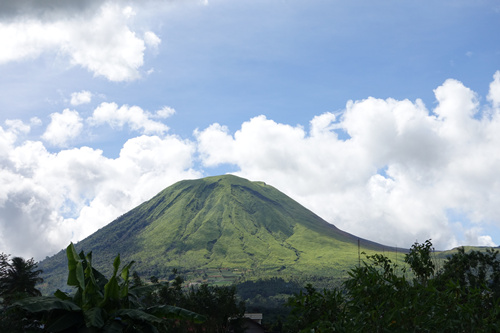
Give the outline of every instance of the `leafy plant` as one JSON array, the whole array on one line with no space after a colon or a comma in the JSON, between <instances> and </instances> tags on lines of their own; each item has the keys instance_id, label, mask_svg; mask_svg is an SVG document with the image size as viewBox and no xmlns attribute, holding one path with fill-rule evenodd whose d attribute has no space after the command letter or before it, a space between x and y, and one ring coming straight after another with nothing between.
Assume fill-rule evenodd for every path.
<instances>
[{"instance_id":1,"label":"leafy plant","mask_svg":"<svg viewBox=\"0 0 500 333\"><path fill-rule=\"evenodd\" d=\"M157 327L164 323L164 318L172 318L185 319L200 323L204 318L198 314L176 307L165 305L160 305L147 308L142 307L139 298L139 289L134 292L129 288L129 272L133 262L125 265L118 275L119 268L121 263L119 254L114 260L112 277L108 280L98 271L92 267L92 252L86 255L82 252L77 254L74 245L70 244L66 250L69 270L67 284L75 288L75 293L71 296L59 290L56 291L53 297L39 297L27 298L14 304L29 312L40 315L40 320L47 332L158 332Z\"/></svg>"},{"instance_id":2,"label":"leafy plant","mask_svg":"<svg viewBox=\"0 0 500 333\"><path fill-rule=\"evenodd\" d=\"M352 269L342 289L326 290L321 294L310 286L306 287L307 294L300 293L290 298L288 305L292 308L292 314L288 322L288 332L330 332L335 331L358 332L497 332L500 328L500 298L497 291L500 274L500 262L496 257L498 251L474 252L465 253L462 248L445 263L442 271L435 272L435 266L432 260L432 244L430 240L422 244L414 244L406 258L416 277L412 280L406 279L406 270L391 262L389 258L379 254L367 256L368 262L364 262L362 266ZM334 313L336 316L328 317L327 313Z\"/></svg>"},{"instance_id":3,"label":"leafy plant","mask_svg":"<svg viewBox=\"0 0 500 333\"><path fill-rule=\"evenodd\" d=\"M434 249L432 246L431 240L426 240L424 243L420 244L416 242L412 246L409 253L405 255L405 262L409 264L413 271L419 283L425 284L430 277L434 275L435 265L433 261L431 256Z\"/></svg>"},{"instance_id":4,"label":"leafy plant","mask_svg":"<svg viewBox=\"0 0 500 333\"><path fill-rule=\"evenodd\" d=\"M310 283L305 288L305 292L301 291L288 299L287 306L292 308L287 325L285 329L290 332L331 332L338 331L344 325L343 320L345 318L344 311L344 300L341 292L338 289L330 290L323 289L323 293L318 292Z\"/></svg>"}]
</instances>

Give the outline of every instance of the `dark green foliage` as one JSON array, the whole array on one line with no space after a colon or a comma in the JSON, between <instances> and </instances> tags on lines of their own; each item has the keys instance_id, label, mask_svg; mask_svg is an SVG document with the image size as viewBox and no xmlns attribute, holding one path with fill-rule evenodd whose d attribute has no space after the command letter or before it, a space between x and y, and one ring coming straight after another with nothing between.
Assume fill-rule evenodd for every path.
<instances>
[{"instance_id":1,"label":"dark green foliage","mask_svg":"<svg viewBox=\"0 0 500 333\"><path fill-rule=\"evenodd\" d=\"M249 299L253 297L258 294L265 298L275 296L281 294L285 294L292 295L293 293L297 293L302 289L301 285L294 281L286 281L282 278L273 277L268 279L261 279L253 281L246 281L238 284L237 287L238 295L243 299Z\"/></svg>"},{"instance_id":2,"label":"dark green foliage","mask_svg":"<svg viewBox=\"0 0 500 333\"><path fill-rule=\"evenodd\" d=\"M495 298L500 298L500 258L497 258L498 252L491 249L486 250L485 252L475 251L465 252L463 248L459 248L457 253L448 259L444 264L443 271L438 278L442 281L454 281L462 290L469 291L476 289L490 289L494 294Z\"/></svg>"},{"instance_id":3,"label":"dark green foliage","mask_svg":"<svg viewBox=\"0 0 500 333\"><path fill-rule=\"evenodd\" d=\"M132 275L132 287L139 287L143 285L145 285L144 284L141 279L137 271L134 271Z\"/></svg>"},{"instance_id":4,"label":"dark green foliage","mask_svg":"<svg viewBox=\"0 0 500 333\"><path fill-rule=\"evenodd\" d=\"M285 280L281 278L272 277L274 278L261 279L239 283L236 286L239 297L244 300L247 312L254 313L263 313L262 325L270 329L272 325L279 325L280 321L287 317L290 312L288 308L283 306L287 299L294 294L299 292L304 289L303 284L293 280Z\"/></svg>"},{"instance_id":5,"label":"dark green foliage","mask_svg":"<svg viewBox=\"0 0 500 333\"><path fill-rule=\"evenodd\" d=\"M9 255L2 253L0 255L0 296L3 300L3 304L9 304L16 300L29 296L34 296L41 295L40 291L36 288L36 284L44 281L40 276L42 270L37 269L37 264L33 258L26 260L20 257L15 257L9 260Z\"/></svg>"},{"instance_id":6,"label":"dark green foliage","mask_svg":"<svg viewBox=\"0 0 500 333\"><path fill-rule=\"evenodd\" d=\"M291 332L310 332L313 330L316 332L333 332L338 330L344 326L344 300L340 291L336 289L332 290L323 290L323 293L318 292L310 283L305 288L305 292L300 291L299 293L289 298L286 305L292 309L285 330Z\"/></svg>"},{"instance_id":7,"label":"dark green foliage","mask_svg":"<svg viewBox=\"0 0 500 333\"><path fill-rule=\"evenodd\" d=\"M177 320L170 320L168 323L169 332L175 332L179 333L190 332L204 332L208 333L227 332L230 327L238 333L238 325L245 311L245 307L244 302L238 300L235 286L211 286L204 284L187 288L183 287L184 279L174 270L174 279L170 282L157 283L149 286L157 286L143 298L143 302L149 305L170 304L187 309L198 314L203 315L205 319L203 323L199 323L193 322L188 325Z\"/></svg>"},{"instance_id":8,"label":"dark green foliage","mask_svg":"<svg viewBox=\"0 0 500 333\"><path fill-rule=\"evenodd\" d=\"M414 279L406 279L406 269L400 268L384 255L373 255L367 257L369 261L351 271L342 288L331 291L325 290L321 294L309 285L304 293L297 294L290 299L288 304L293 310L286 327L288 332L311 332L331 332L335 331L346 332L497 332L500 328L500 301L496 289L500 265L496 252L490 251L483 252L473 251L465 253L462 249L448 260L441 271L435 273L431 255L432 244L428 241L423 244L414 244L406 260L412 270Z\"/></svg>"},{"instance_id":9,"label":"dark green foliage","mask_svg":"<svg viewBox=\"0 0 500 333\"><path fill-rule=\"evenodd\" d=\"M435 269L435 265L431 256L434 250L432 244L430 240L426 240L424 244L414 243L412 246L409 253L405 257L405 262L409 264L415 275L417 279L420 283L425 284L430 277L434 274Z\"/></svg>"},{"instance_id":10,"label":"dark green foliage","mask_svg":"<svg viewBox=\"0 0 500 333\"><path fill-rule=\"evenodd\" d=\"M38 323L27 313L21 309L9 307L13 302L32 296L40 295L40 292L35 288L36 284L43 281L40 275L42 271L37 269L37 265L33 259L25 260L20 257L15 257L9 260L9 255L2 253L0 255L0 299L2 302L0 310L0 332L40 332Z\"/></svg>"},{"instance_id":11,"label":"dark green foliage","mask_svg":"<svg viewBox=\"0 0 500 333\"><path fill-rule=\"evenodd\" d=\"M17 333L25 333L44 332L40 327L40 322L36 320L36 318L32 316L27 312L17 307L5 307L0 310L0 332Z\"/></svg>"},{"instance_id":12,"label":"dark green foliage","mask_svg":"<svg viewBox=\"0 0 500 333\"><path fill-rule=\"evenodd\" d=\"M245 303L237 300L235 287L217 286L211 286L204 284L197 287L192 287L187 294L185 307L195 312L205 315L207 320L203 325L195 326L197 332L205 332L209 333L224 332L228 332L231 323L234 327L243 316L245 312Z\"/></svg>"},{"instance_id":13,"label":"dark green foliage","mask_svg":"<svg viewBox=\"0 0 500 333\"><path fill-rule=\"evenodd\" d=\"M72 243L67 249L68 273L67 284L76 290L71 296L59 290L51 297L44 296L28 298L15 302L15 306L34 315L44 326L44 332L158 332L158 328L164 324L164 317L171 317L179 319L188 319L194 322L204 320L201 316L183 309L170 306L156 306L144 308L140 301L140 294L129 289L129 272L132 262L122 267L119 276L120 256L116 257L113 263L113 273L109 280L92 267L92 252L86 255L82 252L78 255Z\"/></svg>"}]
</instances>

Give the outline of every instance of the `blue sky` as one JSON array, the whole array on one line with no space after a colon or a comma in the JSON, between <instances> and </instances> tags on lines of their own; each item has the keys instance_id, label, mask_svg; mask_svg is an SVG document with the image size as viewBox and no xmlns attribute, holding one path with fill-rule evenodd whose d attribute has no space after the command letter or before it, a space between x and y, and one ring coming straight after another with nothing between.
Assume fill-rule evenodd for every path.
<instances>
[{"instance_id":1,"label":"blue sky","mask_svg":"<svg viewBox=\"0 0 500 333\"><path fill-rule=\"evenodd\" d=\"M500 245L500 73L500 5L495 1L201 1L44 1L22 0L0 4L0 122L0 251L39 259L85 237L178 180L231 172L252 180L265 180L345 231L389 245L408 248L413 242L432 238L438 249L462 245Z\"/></svg>"}]
</instances>

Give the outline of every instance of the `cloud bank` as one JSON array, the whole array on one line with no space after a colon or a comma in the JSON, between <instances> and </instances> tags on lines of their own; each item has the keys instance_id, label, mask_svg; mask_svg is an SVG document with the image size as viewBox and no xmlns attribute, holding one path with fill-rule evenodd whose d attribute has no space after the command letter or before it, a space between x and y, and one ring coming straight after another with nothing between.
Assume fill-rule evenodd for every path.
<instances>
[{"instance_id":1,"label":"cloud bank","mask_svg":"<svg viewBox=\"0 0 500 333\"><path fill-rule=\"evenodd\" d=\"M18 255L28 257L34 256L39 259L56 252L72 241L78 241L94 232L131 208L150 198L162 189L176 181L188 178L199 178L201 174L193 169L193 157L195 153L194 143L169 135L163 136L143 135L129 139L124 143L118 158L106 158L102 151L88 147L70 148L54 153L49 152L41 141L30 141L18 142L18 136L13 128L0 129L0 186L2 190L0 196L0 249Z\"/></svg>"},{"instance_id":2,"label":"cloud bank","mask_svg":"<svg viewBox=\"0 0 500 333\"><path fill-rule=\"evenodd\" d=\"M194 137L188 139L169 134L164 120L176 113L172 108L163 107L152 113L137 106L100 103L86 119L76 110L67 109L51 115L40 140L25 140L33 127L43 122L35 117L28 124L16 119L7 120L0 128L0 234L0 249L6 249L13 254L40 259L57 251L72 241L80 240L178 180L206 176L216 167L231 165L238 175L254 180L263 180L283 191L336 226L353 234L392 246L408 247L416 240L432 239L437 248L446 249L460 244L493 245L498 241L482 230L487 225L500 226L500 72L496 72L485 104L481 105L478 95L458 81L448 80L435 89L436 105L431 111L420 101L370 98L347 102L344 110L319 114L312 119L307 127L278 123L263 115L247 120L234 134L226 126L215 123L204 129L194 131ZM101 150L85 146L74 146L74 140L84 133L95 140L100 126L109 126L114 132L128 127L133 135L124 141L117 157L111 159ZM65 147L50 151L46 145Z\"/></svg>"},{"instance_id":3,"label":"cloud bank","mask_svg":"<svg viewBox=\"0 0 500 333\"><path fill-rule=\"evenodd\" d=\"M422 241L431 237L438 248L450 248L464 242L479 245L495 245L491 236L481 234L481 226L487 224L500 225L500 171L500 117L499 100L500 72L496 72L488 95L489 105L480 106L476 94L457 80L448 80L434 91L437 101L437 107L429 111L421 101L368 98L364 100L348 102L345 109L338 114L325 113L312 119L308 131L302 127L276 123L262 115L245 122L233 136L226 127L216 124L195 133L203 162L206 168L228 163L237 166L239 175L251 179L267 181L282 190L338 227L360 236L390 245L408 246L416 240Z\"/></svg>"}]
</instances>

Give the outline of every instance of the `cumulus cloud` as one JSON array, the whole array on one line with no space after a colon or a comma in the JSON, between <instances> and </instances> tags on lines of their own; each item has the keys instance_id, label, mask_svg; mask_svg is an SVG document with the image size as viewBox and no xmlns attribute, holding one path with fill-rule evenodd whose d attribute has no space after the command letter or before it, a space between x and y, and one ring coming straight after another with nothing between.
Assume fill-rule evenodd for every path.
<instances>
[{"instance_id":1,"label":"cumulus cloud","mask_svg":"<svg viewBox=\"0 0 500 333\"><path fill-rule=\"evenodd\" d=\"M161 39L152 32L146 32L143 40L129 26L129 22L134 15L132 7L124 7L112 2L105 2L96 7L97 2L91 1L81 4L90 11L84 15L76 11L68 15L61 15L58 10L48 10L54 15L29 15L38 11L44 12L56 5L57 1L52 4L36 5L24 15L20 14L22 8L30 6L33 1L21 1L20 5L3 5L11 15L4 22L0 22L0 41L2 48L0 55L0 65L8 62L17 61L39 57L43 53L50 52L67 56L71 64L81 66L91 72L96 76L101 76L113 81L127 81L136 79L140 77L139 69L143 64L146 45L151 46L154 50L159 44ZM70 0L71 5L62 6L60 11L70 10L81 6Z\"/></svg>"},{"instance_id":2,"label":"cumulus cloud","mask_svg":"<svg viewBox=\"0 0 500 333\"><path fill-rule=\"evenodd\" d=\"M475 227L465 231L465 239L467 243L474 243L480 246L496 246L491 237L486 235L487 236L481 236L480 232L482 232L481 228L479 228Z\"/></svg>"},{"instance_id":3,"label":"cumulus cloud","mask_svg":"<svg viewBox=\"0 0 500 333\"><path fill-rule=\"evenodd\" d=\"M167 118L175 114L175 109L172 108L167 106L164 106L164 107L156 112L156 116L159 118Z\"/></svg>"},{"instance_id":4,"label":"cumulus cloud","mask_svg":"<svg viewBox=\"0 0 500 333\"><path fill-rule=\"evenodd\" d=\"M84 90L80 92L75 92L71 94L71 97L70 104L74 106L78 106L78 105L90 103L92 98L92 93L88 91Z\"/></svg>"},{"instance_id":5,"label":"cumulus cloud","mask_svg":"<svg viewBox=\"0 0 500 333\"><path fill-rule=\"evenodd\" d=\"M492 104L494 108L499 108L500 106L500 71L497 71L494 75L494 81L490 84L490 88L489 93L487 97L488 99Z\"/></svg>"},{"instance_id":6,"label":"cumulus cloud","mask_svg":"<svg viewBox=\"0 0 500 333\"><path fill-rule=\"evenodd\" d=\"M11 151L14 144L17 139L17 136L16 131L13 131L9 129L5 129L0 126L0 159L1 165L5 165L9 163L10 163L9 156L9 152Z\"/></svg>"},{"instance_id":7,"label":"cumulus cloud","mask_svg":"<svg viewBox=\"0 0 500 333\"><path fill-rule=\"evenodd\" d=\"M238 174L247 178L266 181L287 193L340 228L360 236L390 245L409 246L416 240L432 239L438 248L449 248L463 242L479 245L494 245L491 236L482 234L480 225L493 221L500 226L500 191L500 156L498 149L500 142L500 112L479 119L477 115L480 108L476 94L457 80L448 80L435 90L437 106L431 111L420 101L368 98L364 100L348 102L341 115L326 113L312 118L308 131L302 127L277 123L261 115L246 122L232 135L225 126L214 124L203 130L195 130L200 156L205 166L214 167L225 163L236 165L239 169ZM499 76L497 72L490 87L489 100L495 106ZM462 218L456 221L450 218L450 212L454 212Z\"/></svg>"},{"instance_id":8,"label":"cumulus cloud","mask_svg":"<svg viewBox=\"0 0 500 333\"><path fill-rule=\"evenodd\" d=\"M144 33L144 41L146 44L154 49L157 49L161 42L161 40L154 32L148 31Z\"/></svg>"},{"instance_id":9,"label":"cumulus cloud","mask_svg":"<svg viewBox=\"0 0 500 333\"><path fill-rule=\"evenodd\" d=\"M5 123L10 130L11 131L17 134L19 133L23 133L25 134L30 132L31 128L31 127L20 120L19 119L15 119L11 120L9 119L5 121Z\"/></svg>"},{"instance_id":10,"label":"cumulus cloud","mask_svg":"<svg viewBox=\"0 0 500 333\"><path fill-rule=\"evenodd\" d=\"M77 112L67 109L60 113L53 113L43 137L49 144L66 145L85 126L108 125L116 129L127 127L140 133L124 143L117 158L106 157L101 150L85 147L48 151L43 142L22 139L40 120L36 118L28 124L16 119L6 121L0 129L0 233L11 237L0 237L0 246L17 255L42 257L63 248L70 241L78 241L178 180L202 177L202 172L196 170L198 161L207 169L226 164L237 166L239 175L254 180L263 180L283 191L333 224L353 234L389 245L408 247L416 240L432 239L437 248L446 249L460 244L491 245L498 241L485 231L487 225L500 225L500 157L500 111L496 105L499 74L495 74L488 96L488 105L480 105L478 96L459 81L448 80L435 89L437 104L431 111L420 101L369 98L348 102L341 112L320 114L311 119L309 126L293 126L277 122L262 115L244 122L234 134L225 125L215 124L194 132L195 142L166 134L168 127L157 120L171 116L175 111L167 106L151 113L137 106L102 103L84 123Z\"/></svg>"},{"instance_id":11,"label":"cumulus cloud","mask_svg":"<svg viewBox=\"0 0 500 333\"><path fill-rule=\"evenodd\" d=\"M42 120L37 117L32 117L30 120L30 125L33 126L38 126L42 125Z\"/></svg>"},{"instance_id":12,"label":"cumulus cloud","mask_svg":"<svg viewBox=\"0 0 500 333\"><path fill-rule=\"evenodd\" d=\"M30 257L36 254L38 250L47 251L52 251L56 250L47 238L49 233L57 230L57 219L52 215L53 211L50 204L50 195L49 191L35 184L31 181L15 173L2 169L0 172L0 182L3 194L0 198L0 232L2 236L0 239L0 248L12 251L18 255L26 257Z\"/></svg>"},{"instance_id":13,"label":"cumulus cloud","mask_svg":"<svg viewBox=\"0 0 500 333\"><path fill-rule=\"evenodd\" d=\"M19 142L13 126L5 129L0 126L0 159L2 163L0 171L0 226L0 249L8 249L9 253L40 259L63 248L71 241L76 242L91 234L117 217L151 197L167 186L181 179L198 178L202 175L193 169L194 155L196 148L193 142L174 136L142 136L130 139L125 142L117 158L106 158L102 151L87 147L64 149L53 153L48 151L41 141L29 141ZM53 115L52 125L61 117L75 115L74 111L66 110L62 113ZM16 121L10 121L11 125L19 123Z\"/></svg>"},{"instance_id":14,"label":"cumulus cloud","mask_svg":"<svg viewBox=\"0 0 500 333\"><path fill-rule=\"evenodd\" d=\"M83 127L82 120L78 112L73 110L66 109L61 113L54 113L50 114L51 122L42 136L42 139L55 146L66 146L69 140L77 137L81 132Z\"/></svg>"},{"instance_id":15,"label":"cumulus cloud","mask_svg":"<svg viewBox=\"0 0 500 333\"><path fill-rule=\"evenodd\" d=\"M133 131L141 131L145 134L150 134L154 133L158 134L162 134L168 131L168 126L160 122L150 119L155 116L137 106L132 106L124 105L120 107L115 103L111 103L103 102L95 109L92 115L88 120L89 123L95 126L107 124L114 128L122 129L127 124ZM157 116L163 118L172 114L174 109L164 108L157 112Z\"/></svg>"}]
</instances>

